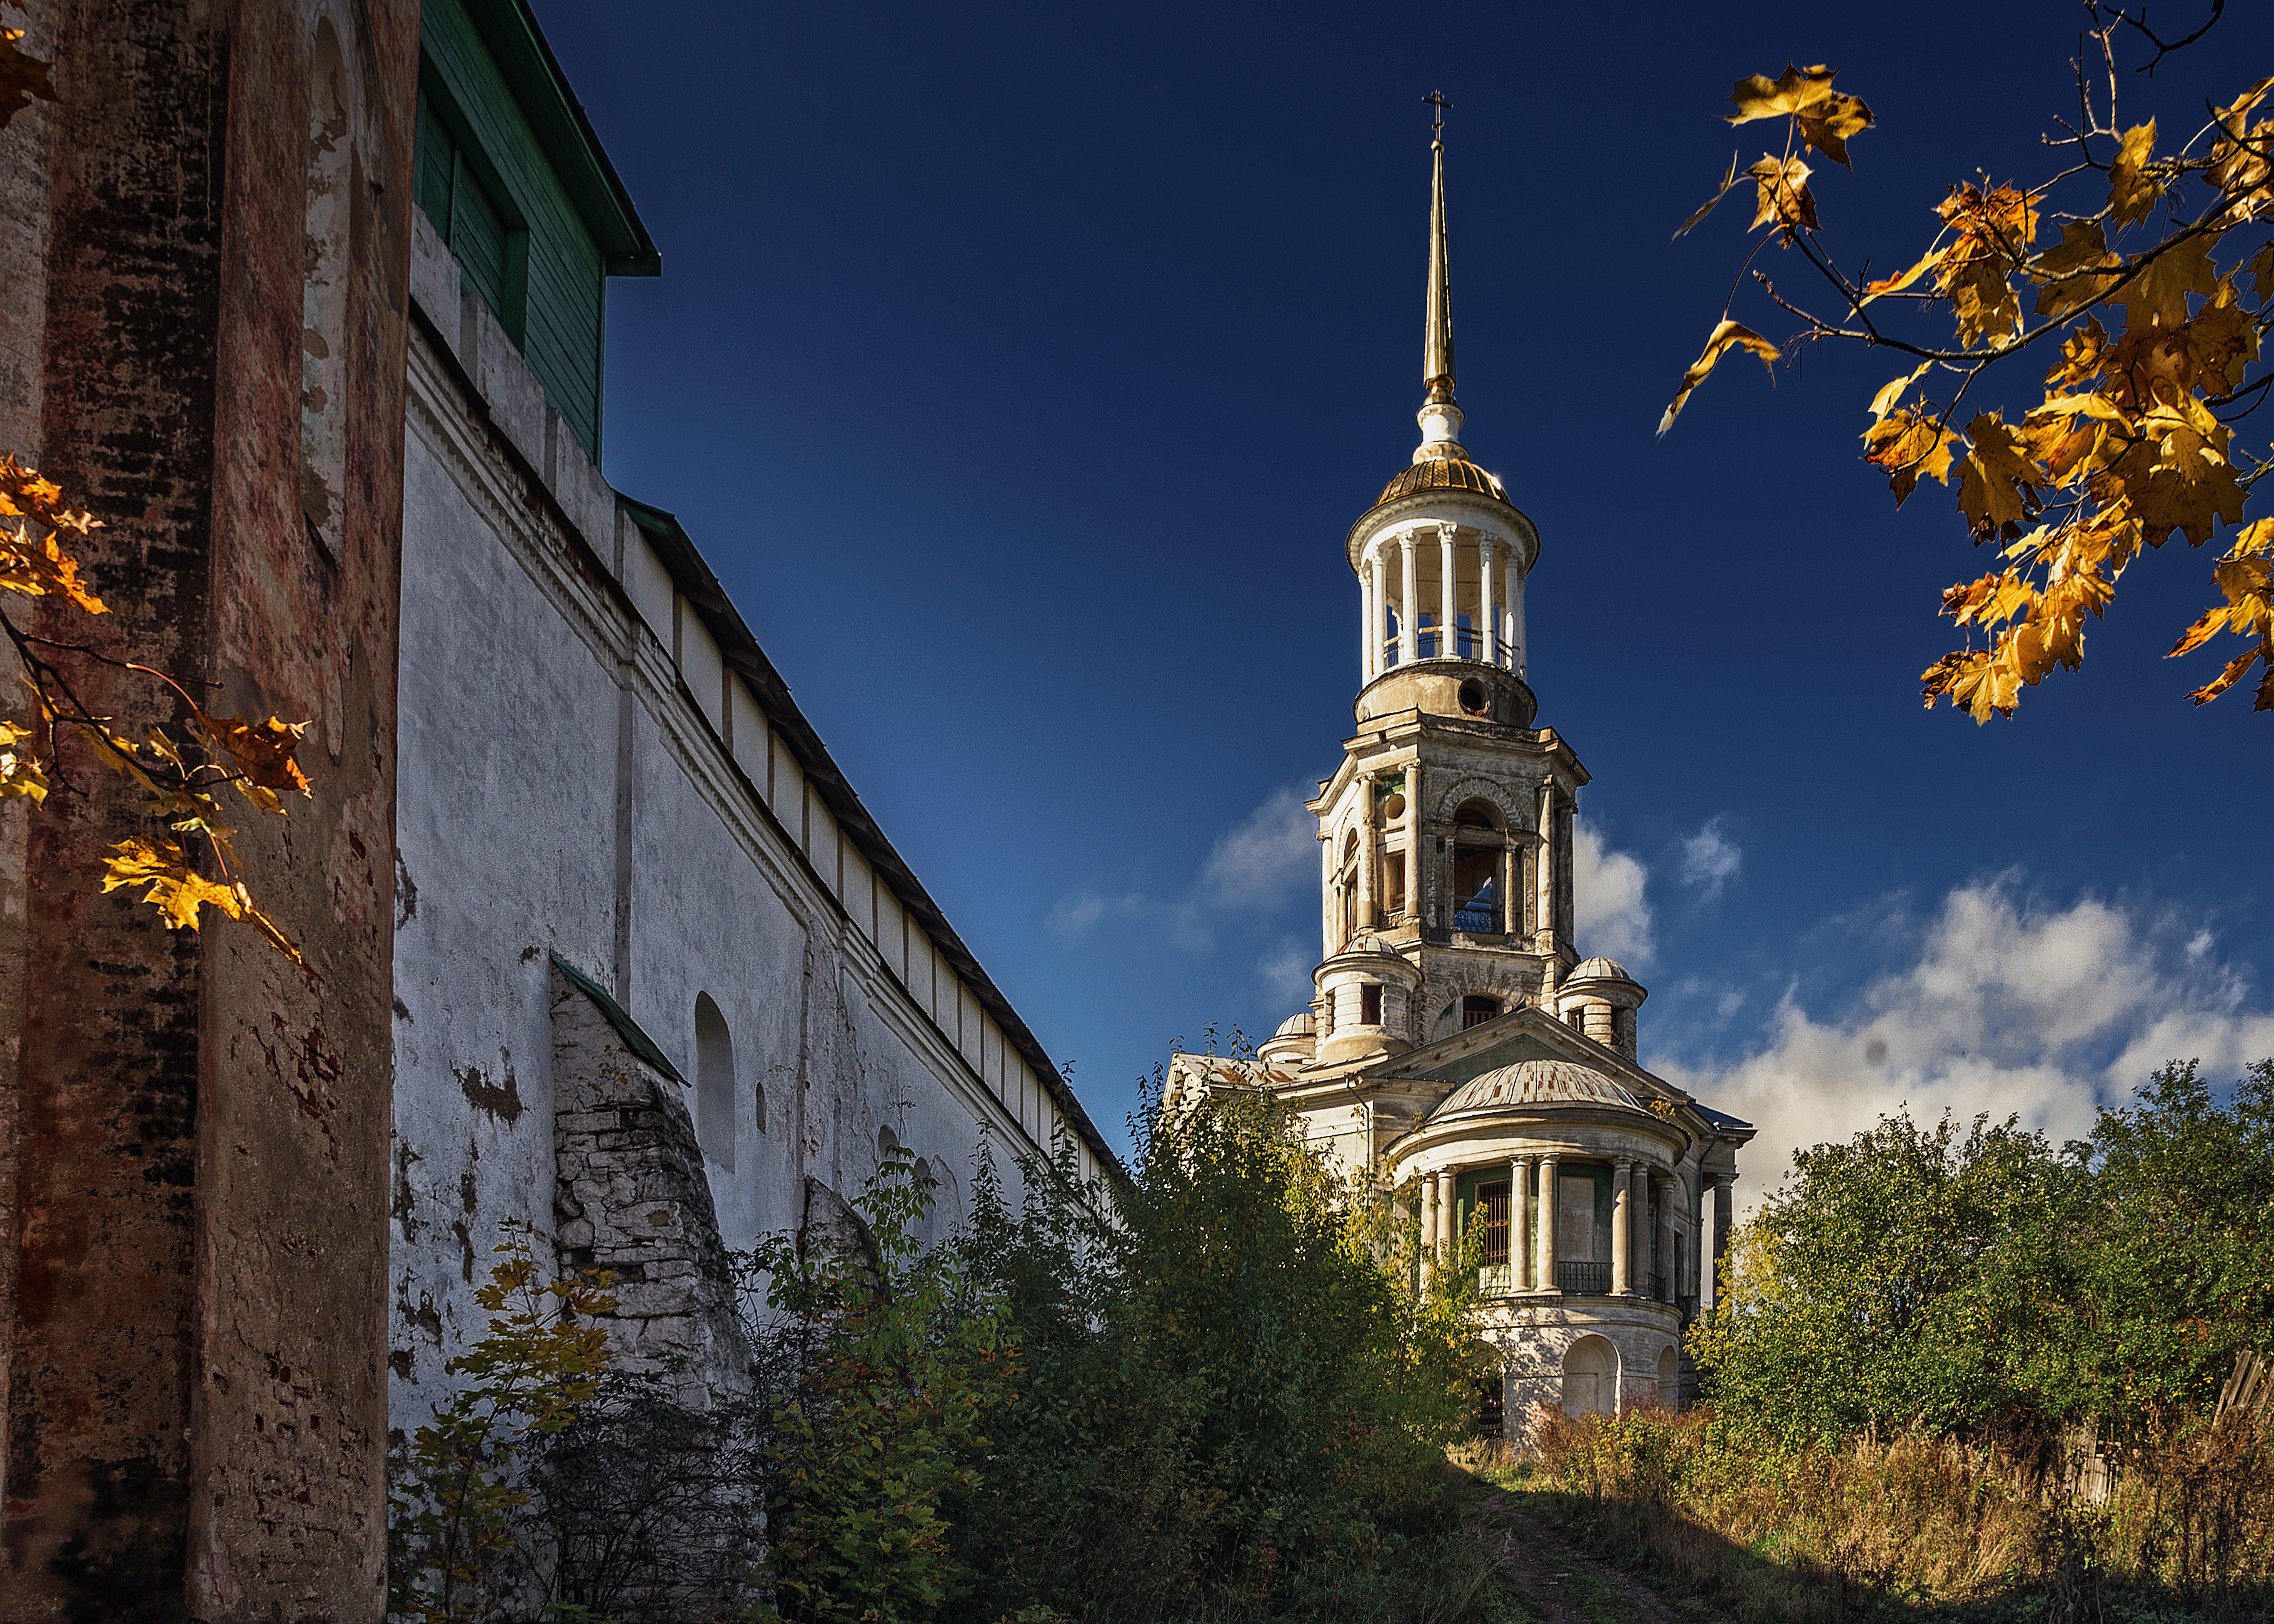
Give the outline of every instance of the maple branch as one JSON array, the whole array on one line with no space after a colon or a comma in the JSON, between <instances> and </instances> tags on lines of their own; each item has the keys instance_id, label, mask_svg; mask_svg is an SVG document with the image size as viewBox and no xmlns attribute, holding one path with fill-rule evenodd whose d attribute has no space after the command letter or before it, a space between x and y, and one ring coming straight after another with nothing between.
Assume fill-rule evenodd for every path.
<instances>
[{"instance_id":1,"label":"maple branch","mask_svg":"<svg viewBox=\"0 0 2274 1624\"><path fill-rule=\"evenodd\" d=\"M2120 11L2113 13L2116 23L2130 25L2157 48L2157 56L2135 71L2150 75L2165 56L2199 41L2222 19L2226 0L2211 0L2210 16L2202 26L2180 40L2167 43L2149 28L2146 19L2146 9L2143 5L2137 19Z\"/></svg>"},{"instance_id":2,"label":"maple branch","mask_svg":"<svg viewBox=\"0 0 2274 1624\"><path fill-rule=\"evenodd\" d=\"M2219 396L2205 396L2204 403L2223 422L2237 422L2255 412L2265 402L2265 391L2274 384L2274 372L2269 372L2256 382ZM2254 394L2259 397L2248 407L2229 416L2221 414L2218 408Z\"/></svg>"}]
</instances>

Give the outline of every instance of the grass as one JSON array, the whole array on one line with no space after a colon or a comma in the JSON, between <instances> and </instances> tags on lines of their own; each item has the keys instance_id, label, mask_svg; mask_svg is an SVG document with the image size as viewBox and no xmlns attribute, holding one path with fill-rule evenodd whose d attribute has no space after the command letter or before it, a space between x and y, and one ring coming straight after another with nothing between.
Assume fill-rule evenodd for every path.
<instances>
[{"instance_id":1,"label":"grass","mask_svg":"<svg viewBox=\"0 0 2274 1624\"><path fill-rule=\"evenodd\" d=\"M2274 1449L2261 1432L2207 1427L2173 1428L2132 1455L2109 1505L2086 1507L2064 1498L2033 1464L1953 1441L1905 1438L1812 1451L1764 1448L1718 1426L1708 1414L1645 1412L1621 1417L1546 1418L1528 1457L1478 1446L1457 1458L1476 1480L1509 1492L1519 1513L1573 1546L1645 1582L1683 1618L1741 1624L1838 1624L1870 1619L1937 1619L1972 1624L2153 1624L2274 1618ZM1600 1582L1574 1573L1566 1591L1598 1624L1631 1620L1632 1605Z\"/></svg>"}]
</instances>

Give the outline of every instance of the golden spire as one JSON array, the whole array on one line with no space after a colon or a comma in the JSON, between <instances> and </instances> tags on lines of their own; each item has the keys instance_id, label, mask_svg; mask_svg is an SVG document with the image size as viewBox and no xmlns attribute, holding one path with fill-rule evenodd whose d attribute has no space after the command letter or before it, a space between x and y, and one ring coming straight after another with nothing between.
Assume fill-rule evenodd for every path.
<instances>
[{"instance_id":1,"label":"golden spire","mask_svg":"<svg viewBox=\"0 0 2274 1624\"><path fill-rule=\"evenodd\" d=\"M1431 459L1465 459L1466 454L1457 440L1464 417L1455 400L1455 368L1449 282L1449 244L1445 210L1443 120L1451 104L1434 91L1424 102L1436 109L1432 143L1433 164L1432 229L1425 329L1425 403L1417 415L1424 437L1412 459L1417 463Z\"/></svg>"},{"instance_id":2,"label":"golden spire","mask_svg":"<svg viewBox=\"0 0 2274 1624\"><path fill-rule=\"evenodd\" d=\"M1451 105L1437 92L1424 100L1436 109L1432 141L1433 177L1429 281L1427 299L1424 373L1428 402L1449 402L1454 400L1455 366L1449 282L1449 247L1445 210L1443 121Z\"/></svg>"}]
</instances>

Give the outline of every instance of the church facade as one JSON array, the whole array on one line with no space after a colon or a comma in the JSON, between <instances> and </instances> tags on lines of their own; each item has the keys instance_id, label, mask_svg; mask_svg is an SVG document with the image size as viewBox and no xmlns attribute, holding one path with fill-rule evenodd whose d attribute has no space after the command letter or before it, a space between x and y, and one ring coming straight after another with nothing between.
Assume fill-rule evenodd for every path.
<instances>
[{"instance_id":1,"label":"church facade","mask_svg":"<svg viewBox=\"0 0 2274 1624\"><path fill-rule=\"evenodd\" d=\"M1322 953L1311 1005L1289 1017L1251 1060L1178 1055L1171 1061L1171 1101L1204 1089L1264 1088L1300 1114L1309 1139L1363 1184L1403 1193L1421 1231L1422 1267L1442 1267L1465 1240L1475 1244L1485 1304L1478 1333L1502 1379L1485 1420L1515 1438L1535 1405L1580 1412L1682 1403L1694 1385L1681 1345L1728 1233L1736 1154L1753 1130L1652 1074L1638 1063L1636 1024L1646 991L1616 962L1581 955L1573 890L1573 816L1588 774L1569 741L1538 719L1526 651L1525 590L1542 545L1535 526L1459 440L1441 124L1434 141L1420 445L1344 538L1360 609L1355 731L1308 808L1319 821Z\"/></svg>"}]
</instances>

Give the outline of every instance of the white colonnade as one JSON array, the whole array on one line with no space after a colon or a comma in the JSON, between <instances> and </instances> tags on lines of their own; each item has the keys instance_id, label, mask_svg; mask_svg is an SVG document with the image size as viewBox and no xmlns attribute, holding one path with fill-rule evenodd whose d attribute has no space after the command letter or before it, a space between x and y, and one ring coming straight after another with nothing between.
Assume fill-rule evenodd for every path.
<instances>
[{"instance_id":1,"label":"white colonnade","mask_svg":"<svg viewBox=\"0 0 2274 1624\"><path fill-rule=\"evenodd\" d=\"M1386 531L1370 541L1359 564L1362 683L1371 683L1391 669L1424 658L1465 658L1524 674L1525 665L1522 577L1513 542L1489 530L1466 530L1449 522L1427 521ZM1437 557L1435 604L1425 607L1421 600L1423 547L1433 541ZM1391 586L1389 550L1397 552L1396 585ZM1425 613L1434 618L1427 628L1421 624Z\"/></svg>"}]
</instances>

